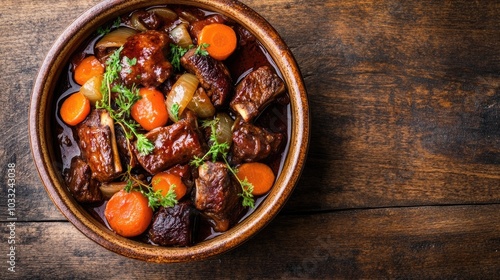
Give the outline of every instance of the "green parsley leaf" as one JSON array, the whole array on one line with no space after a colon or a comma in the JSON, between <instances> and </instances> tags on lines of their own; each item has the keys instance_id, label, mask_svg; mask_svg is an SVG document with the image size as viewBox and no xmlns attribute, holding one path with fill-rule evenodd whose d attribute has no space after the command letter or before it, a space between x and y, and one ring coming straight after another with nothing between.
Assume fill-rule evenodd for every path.
<instances>
[{"instance_id":1,"label":"green parsley leaf","mask_svg":"<svg viewBox=\"0 0 500 280\"><path fill-rule=\"evenodd\" d=\"M207 56L209 55L208 51L206 50L210 45L208 43L204 43L200 45L198 45L198 47L196 49L195 53L196 55Z\"/></svg>"},{"instance_id":2,"label":"green parsley leaf","mask_svg":"<svg viewBox=\"0 0 500 280\"><path fill-rule=\"evenodd\" d=\"M173 103L171 107L171 112L173 115L175 121L176 123L179 119L179 113L180 107L178 103Z\"/></svg>"},{"instance_id":3,"label":"green parsley leaf","mask_svg":"<svg viewBox=\"0 0 500 280\"><path fill-rule=\"evenodd\" d=\"M180 46L174 44L170 44L170 61L175 71L179 72L181 68L180 61L181 58L189 49L184 48Z\"/></svg>"}]
</instances>

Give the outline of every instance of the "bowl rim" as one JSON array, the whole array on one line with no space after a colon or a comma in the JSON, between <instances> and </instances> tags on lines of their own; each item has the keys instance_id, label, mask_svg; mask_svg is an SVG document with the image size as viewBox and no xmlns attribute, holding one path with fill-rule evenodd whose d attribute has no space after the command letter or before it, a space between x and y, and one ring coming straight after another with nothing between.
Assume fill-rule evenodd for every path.
<instances>
[{"instance_id":1,"label":"bowl rim","mask_svg":"<svg viewBox=\"0 0 500 280\"><path fill-rule=\"evenodd\" d=\"M263 17L241 2L230 0L156 0L152 1L142 0L106 0L90 8L74 21L58 38L48 52L39 70L32 92L29 111L29 135L32 154L36 167L45 189L53 202L65 217L83 234L106 249L125 256L146 261L164 263L200 260L229 251L245 242L267 225L279 212L291 194L303 169L309 144L309 111L306 91L299 68L290 50L277 32ZM62 182L62 177L56 170L53 155L47 144L52 143L49 120L50 116L51 93L62 69L78 44L77 38L88 38L97 27L120 15L138 8L162 4L174 4L189 5L211 10L226 15L243 26L256 36L274 60L284 79L290 96L291 114L292 121L288 151L281 173L277 178L274 186L267 197L254 212L228 231L217 237L188 247L177 248L156 246L135 241L117 235L89 215L71 196Z\"/></svg>"}]
</instances>

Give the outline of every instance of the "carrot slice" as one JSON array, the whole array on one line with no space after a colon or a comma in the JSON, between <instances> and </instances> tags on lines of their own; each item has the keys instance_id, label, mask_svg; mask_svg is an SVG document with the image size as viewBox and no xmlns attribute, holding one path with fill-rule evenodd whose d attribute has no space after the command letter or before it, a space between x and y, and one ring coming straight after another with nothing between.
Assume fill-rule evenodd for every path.
<instances>
[{"instance_id":1,"label":"carrot slice","mask_svg":"<svg viewBox=\"0 0 500 280\"><path fill-rule=\"evenodd\" d=\"M198 39L198 43L200 46L204 44L208 44L207 50L210 56L217 60L224 60L232 54L236 48L237 43L237 39L235 31L230 27L224 24L218 23L214 23L205 26L200 33Z\"/></svg>"},{"instance_id":2,"label":"carrot slice","mask_svg":"<svg viewBox=\"0 0 500 280\"><path fill-rule=\"evenodd\" d=\"M252 195L262 195L266 193L270 190L273 185L275 178L275 176L271 168L265 164L256 162L254 162L241 164L237 169L237 177L241 180L246 180L253 185Z\"/></svg>"},{"instance_id":3,"label":"carrot slice","mask_svg":"<svg viewBox=\"0 0 500 280\"><path fill-rule=\"evenodd\" d=\"M134 104L131 109L131 114L132 118L138 122L145 130L151 130L158 127L164 126L168 121L169 115L165 103L164 97L162 93L154 88L141 88L139 92L141 99Z\"/></svg>"},{"instance_id":4,"label":"carrot slice","mask_svg":"<svg viewBox=\"0 0 500 280\"><path fill-rule=\"evenodd\" d=\"M90 112L91 108L90 106L90 102L84 95L79 92L75 92L66 99L64 101L61 106L60 111L60 115L63 121L70 126L74 126L83 121L87 116Z\"/></svg>"},{"instance_id":5,"label":"carrot slice","mask_svg":"<svg viewBox=\"0 0 500 280\"><path fill-rule=\"evenodd\" d=\"M118 234L125 237L131 237L139 235L147 229L151 221L153 214L152 210L148 204L148 199L138 191L127 192L122 190L113 195L106 205L104 215L110 227Z\"/></svg>"},{"instance_id":6,"label":"carrot slice","mask_svg":"<svg viewBox=\"0 0 500 280\"><path fill-rule=\"evenodd\" d=\"M181 177L178 175L170 173L163 172L155 175L152 179L152 187L155 192L161 189L161 193L164 197L173 185L175 185L174 190L176 194L176 199L179 200L185 195L187 191L187 187L182 181Z\"/></svg>"},{"instance_id":7,"label":"carrot slice","mask_svg":"<svg viewBox=\"0 0 500 280\"><path fill-rule=\"evenodd\" d=\"M76 82L80 85L82 85L91 78L98 75L102 75L104 72L104 66L100 62L95 56L88 56L81 61L76 67L74 73L74 78Z\"/></svg>"}]
</instances>

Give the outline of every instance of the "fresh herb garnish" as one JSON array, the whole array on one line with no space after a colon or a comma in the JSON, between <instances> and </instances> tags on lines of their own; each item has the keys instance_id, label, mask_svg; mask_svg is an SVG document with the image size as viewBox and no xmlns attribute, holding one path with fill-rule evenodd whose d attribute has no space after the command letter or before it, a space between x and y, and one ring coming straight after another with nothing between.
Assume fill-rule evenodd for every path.
<instances>
[{"instance_id":1,"label":"fresh herb garnish","mask_svg":"<svg viewBox=\"0 0 500 280\"><path fill-rule=\"evenodd\" d=\"M173 103L171 107L171 112L173 116L175 122L177 122L179 119L179 113L180 107L178 103Z\"/></svg>"},{"instance_id":2,"label":"fresh herb garnish","mask_svg":"<svg viewBox=\"0 0 500 280\"><path fill-rule=\"evenodd\" d=\"M124 189L126 192L130 192L135 186L148 200L148 204L150 208L154 211L160 206L167 207L171 207L175 206L178 202L176 196L175 189L176 185L174 184L171 185L167 194L163 195L161 190L154 191L151 185L149 185L131 175L131 169L130 167L124 175L124 180L128 183Z\"/></svg>"},{"instance_id":3,"label":"fresh herb garnish","mask_svg":"<svg viewBox=\"0 0 500 280\"><path fill-rule=\"evenodd\" d=\"M209 140L211 144L209 151L202 157L196 157L189 163L197 167L203 165L206 160L210 159L214 162L221 157L224 161L228 169L238 181L241 187L242 191L239 195L243 198L242 204L244 207L248 207L255 208L255 203L252 192L253 190L253 186L246 178L242 182L237 176L237 170L230 165L227 159L227 154L229 150L230 146L227 142L220 143L218 142L216 132L216 128L219 121L218 117L211 120L202 122L202 128L210 127L211 131L210 139Z\"/></svg>"},{"instance_id":4,"label":"fresh herb garnish","mask_svg":"<svg viewBox=\"0 0 500 280\"><path fill-rule=\"evenodd\" d=\"M142 134L136 131L140 127L134 120L130 119L130 110L132 106L140 97L138 93L138 89L134 86L130 89L121 84L115 84L116 80L118 80L120 72L122 68L120 64L120 53L123 48L123 46L112 53L106 62L106 69L104 75L103 82L101 86L102 99L96 103L96 108L102 108L107 110L115 122L117 124L121 126L126 135L127 141L130 141L134 136L137 140L137 144L136 146L140 154L145 155L151 153L155 146ZM115 92L118 93L115 103L117 107L116 109L113 108L111 100L111 92Z\"/></svg>"},{"instance_id":5,"label":"fresh herb garnish","mask_svg":"<svg viewBox=\"0 0 500 280\"><path fill-rule=\"evenodd\" d=\"M150 187L149 186L146 190L142 189L141 188L141 192L148 198L148 203L151 208L155 211L155 209L161 206L166 207L171 207L175 206L178 202L176 198L176 194L174 190L176 186L174 184L170 186L169 190L166 195L162 195L162 190L152 191L154 190Z\"/></svg>"},{"instance_id":6,"label":"fresh herb garnish","mask_svg":"<svg viewBox=\"0 0 500 280\"><path fill-rule=\"evenodd\" d=\"M180 61L181 58L186 52L194 47L195 46L191 45L190 44L188 48L184 48L180 46L174 44L170 44L170 61L175 71L179 72L181 68ZM207 56L209 52L205 49L210 45L207 43L203 43L196 48L195 54L198 55Z\"/></svg>"},{"instance_id":7,"label":"fresh herb garnish","mask_svg":"<svg viewBox=\"0 0 500 280\"><path fill-rule=\"evenodd\" d=\"M176 72L180 71L180 60L181 58L189 49L184 48L180 46L174 44L170 44L170 61Z\"/></svg>"},{"instance_id":8,"label":"fresh herb garnish","mask_svg":"<svg viewBox=\"0 0 500 280\"><path fill-rule=\"evenodd\" d=\"M203 43L199 45L198 46L196 49L195 54L198 55L205 56L209 55L208 51L206 50L209 46L209 44L207 43Z\"/></svg>"}]
</instances>

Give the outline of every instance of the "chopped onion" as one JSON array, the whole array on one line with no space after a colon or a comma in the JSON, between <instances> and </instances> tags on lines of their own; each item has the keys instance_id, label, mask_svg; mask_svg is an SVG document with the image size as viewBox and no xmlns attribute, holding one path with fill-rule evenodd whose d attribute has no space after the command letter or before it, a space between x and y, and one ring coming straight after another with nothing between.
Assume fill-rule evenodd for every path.
<instances>
[{"instance_id":1,"label":"chopped onion","mask_svg":"<svg viewBox=\"0 0 500 280\"><path fill-rule=\"evenodd\" d=\"M152 12L164 19L164 20L173 21L177 19L177 14L173 11L167 8L154 8L149 10L148 11L148 12Z\"/></svg>"},{"instance_id":2,"label":"chopped onion","mask_svg":"<svg viewBox=\"0 0 500 280\"><path fill-rule=\"evenodd\" d=\"M216 137L218 142L221 143L228 143L230 146L232 143L232 129L234 121L227 113L220 112L218 113L217 113L215 117L219 120L218 121L216 129Z\"/></svg>"},{"instance_id":3,"label":"chopped onion","mask_svg":"<svg viewBox=\"0 0 500 280\"><path fill-rule=\"evenodd\" d=\"M184 48L189 48L190 45L194 45L191 37L187 29L187 25L185 24L180 24L170 31L170 36L174 43Z\"/></svg>"},{"instance_id":4,"label":"chopped onion","mask_svg":"<svg viewBox=\"0 0 500 280\"><path fill-rule=\"evenodd\" d=\"M187 108L191 110L200 118L207 118L212 117L215 113L215 108L212 103L210 99L207 95L205 91L202 87L201 87L197 89L188 105L187 104Z\"/></svg>"},{"instance_id":5,"label":"chopped onion","mask_svg":"<svg viewBox=\"0 0 500 280\"><path fill-rule=\"evenodd\" d=\"M175 122L178 121L179 117L187 106L193 97L195 91L197 90L199 82L195 75L189 73L185 73L176 81L171 90L168 94L166 100L166 104L170 119ZM179 110L175 110L176 107Z\"/></svg>"},{"instance_id":6,"label":"chopped onion","mask_svg":"<svg viewBox=\"0 0 500 280\"><path fill-rule=\"evenodd\" d=\"M119 28L110 32L104 36L97 42L96 47L96 48L101 49L103 49L111 47L115 47L120 48L118 47L124 46L123 45L129 37L137 33L138 32L130 28L124 27L119 27Z\"/></svg>"},{"instance_id":7,"label":"chopped onion","mask_svg":"<svg viewBox=\"0 0 500 280\"><path fill-rule=\"evenodd\" d=\"M101 88L102 81L103 79L103 75L98 75L91 78L86 82L82 86L80 89L80 93L82 93L91 103L93 105L98 101L102 99Z\"/></svg>"}]
</instances>

